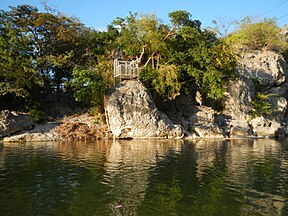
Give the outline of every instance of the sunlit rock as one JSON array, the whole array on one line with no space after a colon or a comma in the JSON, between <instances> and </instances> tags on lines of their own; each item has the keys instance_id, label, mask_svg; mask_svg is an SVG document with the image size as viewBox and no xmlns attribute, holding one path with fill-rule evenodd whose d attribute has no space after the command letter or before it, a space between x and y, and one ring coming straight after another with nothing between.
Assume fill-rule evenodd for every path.
<instances>
[{"instance_id":1,"label":"sunlit rock","mask_svg":"<svg viewBox=\"0 0 288 216\"><path fill-rule=\"evenodd\" d=\"M257 117L253 119L249 122L251 125L255 134L256 135L260 137L274 137L281 136L284 134L284 130L280 123L274 120L270 120L261 116L262 117Z\"/></svg>"},{"instance_id":2,"label":"sunlit rock","mask_svg":"<svg viewBox=\"0 0 288 216\"><path fill-rule=\"evenodd\" d=\"M189 121L189 127L188 132L192 133L186 138L223 138L226 136L225 135L220 127L216 123L215 116L215 112L212 108L204 106L198 106L194 108L193 113L190 118Z\"/></svg>"},{"instance_id":3,"label":"sunlit rock","mask_svg":"<svg viewBox=\"0 0 288 216\"><path fill-rule=\"evenodd\" d=\"M130 80L119 83L111 89L107 96L106 108L109 120L110 129L115 137L120 138L151 138L155 137L166 138L181 138L183 134L181 127L176 125L163 113L158 110L149 92L140 81Z\"/></svg>"},{"instance_id":4,"label":"sunlit rock","mask_svg":"<svg viewBox=\"0 0 288 216\"><path fill-rule=\"evenodd\" d=\"M243 53L238 63L238 70L239 74L245 77L249 78L253 80L257 80L261 85L268 85L272 86L281 84L285 82L285 77L287 74L287 64L282 56L274 52L270 51L255 51L253 52Z\"/></svg>"}]
</instances>

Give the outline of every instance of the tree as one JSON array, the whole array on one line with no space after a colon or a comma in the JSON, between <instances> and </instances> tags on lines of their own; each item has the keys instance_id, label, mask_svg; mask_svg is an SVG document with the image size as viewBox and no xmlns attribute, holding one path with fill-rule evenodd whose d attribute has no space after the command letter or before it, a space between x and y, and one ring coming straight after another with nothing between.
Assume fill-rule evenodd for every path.
<instances>
[{"instance_id":1,"label":"tree","mask_svg":"<svg viewBox=\"0 0 288 216\"><path fill-rule=\"evenodd\" d=\"M281 33L281 29L277 25L275 19L265 19L259 22L253 21L252 17L247 17L239 24L239 29L229 35L226 40L230 45L239 50L247 49L252 50L268 50L281 51L287 49L287 43L285 40L285 36Z\"/></svg>"},{"instance_id":2,"label":"tree","mask_svg":"<svg viewBox=\"0 0 288 216\"><path fill-rule=\"evenodd\" d=\"M216 100L221 100L224 93L224 81L233 75L234 68L236 61L232 52L227 45L215 37L217 36L212 32L208 30L201 30L199 21L180 20L184 18L186 19L190 16L183 16L183 12L181 13L172 13L171 21L176 24L181 24L178 29L176 34L171 42L172 51L171 60L177 67L180 72L182 86L188 89L191 88L191 85L196 85L199 90L205 98L206 97ZM181 16L178 18L175 16L177 15Z\"/></svg>"},{"instance_id":3,"label":"tree","mask_svg":"<svg viewBox=\"0 0 288 216\"><path fill-rule=\"evenodd\" d=\"M101 107L103 102L103 98L107 88L106 81L102 76L100 72L96 69L90 68L84 69L86 68L75 67L73 71L73 80L72 85L74 88L75 93L74 94L75 99L80 102L85 106L89 106L91 105L97 107Z\"/></svg>"},{"instance_id":4,"label":"tree","mask_svg":"<svg viewBox=\"0 0 288 216\"><path fill-rule=\"evenodd\" d=\"M213 32L206 30L202 30L200 21L191 19L191 15L189 12L180 10L169 13L172 26L164 25L154 14L148 15L139 15L130 13L129 17L123 18L119 18L113 22L114 26L119 28L119 35L116 41L122 58L130 59L137 56L142 67L141 78L145 85L154 89L160 95L165 98L173 99L183 91L191 88L191 85L196 85L203 94L213 99L220 99L223 97L224 89L223 81L233 74L235 62L234 56L228 46L222 41L218 40Z\"/></svg>"},{"instance_id":5,"label":"tree","mask_svg":"<svg viewBox=\"0 0 288 216\"><path fill-rule=\"evenodd\" d=\"M30 41L21 31L21 29L16 28L11 21L9 16L2 9L0 17L0 47L1 45L0 54L0 66L1 70L0 77L0 95L13 94L20 97L28 97L29 93L33 85L39 81L36 75L36 71L33 64L33 47L31 47Z\"/></svg>"},{"instance_id":6,"label":"tree","mask_svg":"<svg viewBox=\"0 0 288 216\"><path fill-rule=\"evenodd\" d=\"M39 103L40 99L49 94L61 91L65 91L64 87L64 83L72 79L72 69L77 65L91 64L94 53L89 53L89 47L92 47L93 40L85 35L94 34L94 31L83 26L77 19L64 16L60 13L54 14L48 11L44 12L39 12L37 8L29 5L22 5L15 7L11 7L11 11L1 11L0 24L0 41L2 49L0 50L1 60L0 64L2 72L0 75L1 95L9 94L24 97L28 106L34 103Z\"/></svg>"}]
</instances>

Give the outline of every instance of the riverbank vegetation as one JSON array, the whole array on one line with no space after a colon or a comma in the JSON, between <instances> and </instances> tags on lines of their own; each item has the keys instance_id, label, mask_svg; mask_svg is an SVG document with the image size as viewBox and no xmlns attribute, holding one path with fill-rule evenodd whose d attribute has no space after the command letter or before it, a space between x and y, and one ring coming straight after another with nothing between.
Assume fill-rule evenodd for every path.
<instances>
[{"instance_id":1,"label":"riverbank vegetation","mask_svg":"<svg viewBox=\"0 0 288 216\"><path fill-rule=\"evenodd\" d=\"M43 12L32 6L26 5L21 5L6 11L0 11L0 102L0 109L10 109L26 111L32 113L37 121L41 121L45 116L47 98L54 97L61 101L63 93L73 96L80 106L94 106L100 109L103 105L103 98L107 89L113 85L113 59L118 58L126 60L136 59L142 69L140 80L149 88L163 98L172 99L184 92L189 92L193 89L200 92L205 102L206 98L220 103L224 95L226 82L237 77L235 70L238 54L246 50L253 49L273 50L287 55L287 42L284 34L273 19L265 19L258 22L254 22L247 18L241 22L238 29L224 37L217 37L216 31L202 29L200 20L194 20L188 11L176 11L169 13L170 23L163 23L155 14L141 15L132 12L125 18L117 18L107 27L107 31L98 31L87 27L75 18L66 16L46 6Z\"/></svg>"}]
</instances>

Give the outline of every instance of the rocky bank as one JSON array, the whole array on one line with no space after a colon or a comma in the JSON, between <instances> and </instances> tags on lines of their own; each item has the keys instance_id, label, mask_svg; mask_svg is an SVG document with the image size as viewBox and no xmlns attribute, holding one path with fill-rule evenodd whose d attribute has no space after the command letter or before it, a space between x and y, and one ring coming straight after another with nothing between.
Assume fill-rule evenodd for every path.
<instances>
[{"instance_id":1,"label":"rocky bank","mask_svg":"<svg viewBox=\"0 0 288 216\"><path fill-rule=\"evenodd\" d=\"M287 80L287 64L281 55L268 51L256 51L242 54L237 66L237 78L229 82L225 94L224 108L221 112L217 111L195 99L196 94L178 96L174 101L168 101L154 102L149 90L140 82L136 80L124 81L110 89L106 97L106 116L107 124L101 125L94 125L95 118L87 115L72 117L43 125L38 125L26 114L7 111L0 111L0 138L7 142L16 141L70 140L91 140L113 138L171 138L175 139L184 138L188 139L207 138L231 138L254 137L275 137L288 135L287 94L288 85ZM257 92L269 95L268 101L271 105L273 112L269 114L250 115L253 108L251 102L256 99Z\"/></svg>"},{"instance_id":2,"label":"rocky bank","mask_svg":"<svg viewBox=\"0 0 288 216\"><path fill-rule=\"evenodd\" d=\"M167 115L159 111L156 106L149 91L140 81L134 80L128 80L120 83L112 88L107 96L106 107L110 130L116 138L182 138L184 135L181 126L174 123L169 119Z\"/></svg>"},{"instance_id":3,"label":"rocky bank","mask_svg":"<svg viewBox=\"0 0 288 216\"><path fill-rule=\"evenodd\" d=\"M114 136L120 138L150 138L155 137L196 139L197 138L232 138L255 137L276 137L288 135L287 118L286 110L287 108L287 64L281 55L275 53L270 51L256 51L242 54L237 66L237 78L230 81L227 85L227 90L224 103L225 107L221 112L215 110L208 106L200 105L196 102L195 95L181 95L172 101L162 101L156 106L148 90L138 81L132 80L123 82L113 87L107 96L107 112L110 125L110 129ZM267 102L271 104L272 114L263 114L257 113L252 115L253 107L251 102L256 99L257 91L265 95L270 95Z\"/></svg>"}]
</instances>

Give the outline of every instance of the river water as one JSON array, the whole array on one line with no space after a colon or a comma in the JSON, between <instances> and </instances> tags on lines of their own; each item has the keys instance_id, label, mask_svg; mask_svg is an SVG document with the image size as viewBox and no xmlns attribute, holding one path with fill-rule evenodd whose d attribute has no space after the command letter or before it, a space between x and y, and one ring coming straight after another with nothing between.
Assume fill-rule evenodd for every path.
<instances>
[{"instance_id":1,"label":"river water","mask_svg":"<svg viewBox=\"0 0 288 216\"><path fill-rule=\"evenodd\" d=\"M191 142L179 140L133 141L104 141L93 143L37 143L15 144L0 144L0 215L6 216L45 215L75 215L79 216L106 215L157 215L222 215L288 215L288 140L279 141L267 139L260 139L254 140L243 139L226 141L200 140Z\"/></svg>"}]
</instances>

